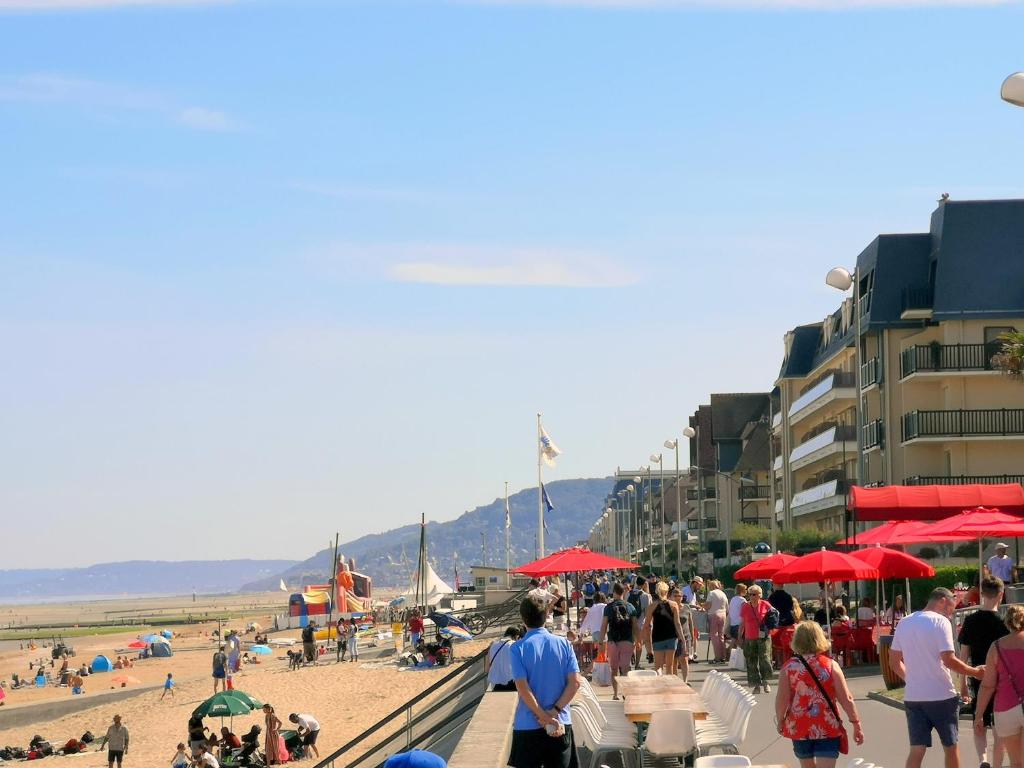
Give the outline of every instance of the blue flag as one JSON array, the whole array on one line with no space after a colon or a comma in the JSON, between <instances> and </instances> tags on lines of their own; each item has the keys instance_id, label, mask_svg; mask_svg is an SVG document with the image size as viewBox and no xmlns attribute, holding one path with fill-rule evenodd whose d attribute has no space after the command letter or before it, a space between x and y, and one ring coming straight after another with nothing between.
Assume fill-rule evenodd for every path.
<instances>
[{"instance_id":1,"label":"blue flag","mask_svg":"<svg viewBox=\"0 0 1024 768\"><path fill-rule=\"evenodd\" d=\"M555 509L552 504L547 493L546 488L542 482L541 486L542 494L542 499L545 510L544 529L546 533L547 530L546 515Z\"/></svg>"}]
</instances>

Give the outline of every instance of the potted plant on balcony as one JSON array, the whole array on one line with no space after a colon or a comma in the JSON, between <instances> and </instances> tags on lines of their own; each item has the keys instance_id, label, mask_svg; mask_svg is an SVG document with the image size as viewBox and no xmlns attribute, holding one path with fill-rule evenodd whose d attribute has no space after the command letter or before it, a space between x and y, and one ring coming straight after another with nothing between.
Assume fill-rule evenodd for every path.
<instances>
[{"instance_id":1,"label":"potted plant on balcony","mask_svg":"<svg viewBox=\"0 0 1024 768\"><path fill-rule=\"evenodd\" d=\"M1002 345L999 352L993 356L991 362L994 368L1006 374L1019 380L1024 380L1024 332L1018 331L1012 331L1002 335L997 339Z\"/></svg>"}]
</instances>

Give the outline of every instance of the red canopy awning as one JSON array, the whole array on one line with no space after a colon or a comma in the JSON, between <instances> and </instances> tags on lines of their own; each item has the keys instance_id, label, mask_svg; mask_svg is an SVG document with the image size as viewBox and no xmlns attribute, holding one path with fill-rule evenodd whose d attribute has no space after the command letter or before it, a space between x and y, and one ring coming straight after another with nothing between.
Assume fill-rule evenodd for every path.
<instances>
[{"instance_id":1,"label":"red canopy awning","mask_svg":"<svg viewBox=\"0 0 1024 768\"><path fill-rule=\"evenodd\" d=\"M1024 514L1024 488L1019 483L992 485L983 484L967 485L886 486L875 488L852 486L850 496L850 508L854 510L858 521L883 520L937 520L978 507L995 507L1009 513Z\"/></svg>"},{"instance_id":2,"label":"red canopy awning","mask_svg":"<svg viewBox=\"0 0 1024 768\"><path fill-rule=\"evenodd\" d=\"M640 568L638 564L625 561L600 553L595 552L583 547L573 547L552 554L533 562L514 568L513 572L535 577L566 573L582 572L594 570L615 570Z\"/></svg>"}]
</instances>

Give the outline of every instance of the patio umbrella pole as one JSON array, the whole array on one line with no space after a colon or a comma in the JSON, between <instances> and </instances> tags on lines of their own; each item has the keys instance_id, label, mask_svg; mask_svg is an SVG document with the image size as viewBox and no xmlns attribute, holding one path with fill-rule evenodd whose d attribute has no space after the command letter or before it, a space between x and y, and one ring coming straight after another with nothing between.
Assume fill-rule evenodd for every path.
<instances>
[{"instance_id":1,"label":"patio umbrella pole","mask_svg":"<svg viewBox=\"0 0 1024 768\"><path fill-rule=\"evenodd\" d=\"M831 643L832 636L830 614L830 605L831 601L830 592L830 582L826 580L824 583L825 603L826 617L826 622L829 640Z\"/></svg>"},{"instance_id":2,"label":"patio umbrella pole","mask_svg":"<svg viewBox=\"0 0 1024 768\"><path fill-rule=\"evenodd\" d=\"M980 596L980 590L981 580L983 577L983 539L979 537L978 542L979 575L978 578L979 594Z\"/></svg>"},{"instance_id":3,"label":"patio umbrella pole","mask_svg":"<svg viewBox=\"0 0 1024 768\"><path fill-rule=\"evenodd\" d=\"M909 578L905 578L906 605L905 611L909 614L911 611L910 589L909 584Z\"/></svg>"}]
</instances>

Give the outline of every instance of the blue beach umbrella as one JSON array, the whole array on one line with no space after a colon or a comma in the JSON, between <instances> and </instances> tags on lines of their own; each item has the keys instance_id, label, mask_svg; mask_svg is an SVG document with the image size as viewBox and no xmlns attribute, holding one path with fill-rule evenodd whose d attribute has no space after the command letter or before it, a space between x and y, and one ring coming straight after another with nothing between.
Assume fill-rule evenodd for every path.
<instances>
[{"instance_id":1,"label":"blue beach umbrella","mask_svg":"<svg viewBox=\"0 0 1024 768\"><path fill-rule=\"evenodd\" d=\"M268 655L272 654L272 650L268 646L264 645L253 645L248 649L250 653L253 653L259 655Z\"/></svg>"}]
</instances>

